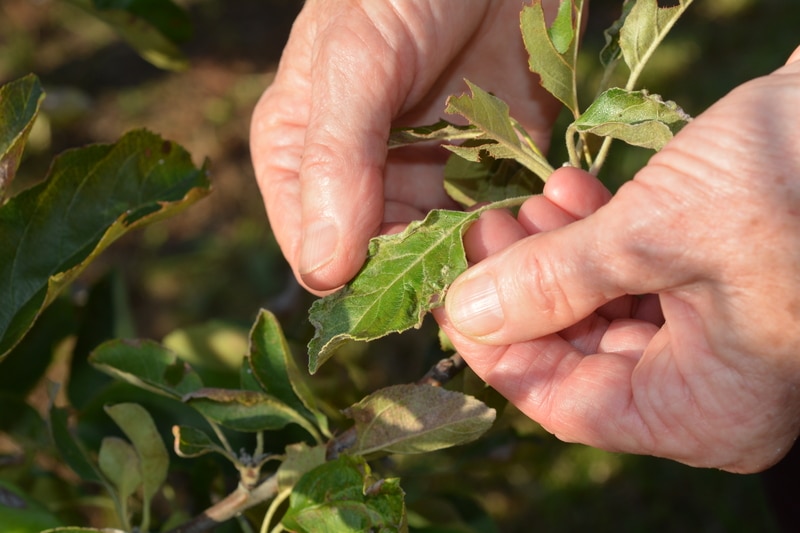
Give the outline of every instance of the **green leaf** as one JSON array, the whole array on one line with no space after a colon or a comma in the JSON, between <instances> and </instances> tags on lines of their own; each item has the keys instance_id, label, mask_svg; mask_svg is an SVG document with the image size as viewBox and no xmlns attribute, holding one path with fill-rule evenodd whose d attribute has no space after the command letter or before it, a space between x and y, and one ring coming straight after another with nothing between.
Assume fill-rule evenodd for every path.
<instances>
[{"instance_id":1,"label":"green leaf","mask_svg":"<svg viewBox=\"0 0 800 533\"><path fill-rule=\"evenodd\" d=\"M66 390L70 405L80 410L96 399L98 392L106 388L113 378L99 371L89 363L89 353L102 343L110 339L132 337L134 332L132 312L128 303L129 288L123 274L115 268L89 287L87 299L82 303L80 313L73 311L80 319L71 358ZM39 319L26 337L8 357L14 357L15 352L31 338L35 336L39 326L55 304L51 304Z\"/></svg>"},{"instance_id":2,"label":"green leaf","mask_svg":"<svg viewBox=\"0 0 800 533\"><path fill-rule=\"evenodd\" d=\"M373 531L388 532L408 532L403 492L397 479L378 480L373 477L366 462L360 457L342 456L336 460L321 465L305 474L296 485L291 493L289 507L282 521L284 528L300 533L338 533Z\"/></svg>"},{"instance_id":3,"label":"green leaf","mask_svg":"<svg viewBox=\"0 0 800 533\"><path fill-rule=\"evenodd\" d=\"M119 529L104 528L100 529L88 527L59 527L57 528L44 530L40 533L126 533Z\"/></svg>"},{"instance_id":4,"label":"green leaf","mask_svg":"<svg viewBox=\"0 0 800 533\"><path fill-rule=\"evenodd\" d=\"M1 204L17 171L28 137L39 111L41 103L44 98L44 92L37 77L33 75L29 75L1 86L0 89L0 153L0 204Z\"/></svg>"},{"instance_id":5,"label":"green leaf","mask_svg":"<svg viewBox=\"0 0 800 533\"><path fill-rule=\"evenodd\" d=\"M480 161L481 154L485 153L494 158L502 158L514 159L545 180L554 171L546 159L533 144L528 134L510 117L508 105L501 100L466 80L472 95L450 96L445 111L449 114L458 114L464 117L482 133L476 138L487 142L482 144L470 143L463 145L445 145L446 148L471 161Z\"/></svg>"},{"instance_id":6,"label":"green leaf","mask_svg":"<svg viewBox=\"0 0 800 533\"><path fill-rule=\"evenodd\" d=\"M556 17L551 25L548 29L548 35L550 40L553 44L553 46L558 53L563 55L569 51L576 34L576 30L573 19L573 2L568 0L560 2Z\"/></svg>"},{"instance_id":7,"label":"green leaf","mask_svg":"<svg viewBox=\"0 0 800 533\"><path fill-rule=\"evenodd\" d=\"M495 159L487 155L481 155L479 162L469 161L455 154L447 160L444 170L444 187L448 195L464 207L471 207L477 204L498 201L508 198L530 195L541 192L544 182L535 178L534 174L516 161L509 159Z\"/></svg>"},{"instance_id":8,"label":"green leaf","mask_svg":"<svg viewBox=\"0 0 800 533\"><path fill-rule=\"evenodd\" d=\"M491 427L495 418L495 411L474 398L458 392L427 385L412 385L394 386L379 390L344 411L346 415L354 420L358 436L356 443L348 452L366 455L377 452L406 454L427 452L473 441Z\"/></svg>"},{"instance_id":9,"label":"green leaf","mask_svg":"<svg viewBox=\"0 0 800 533\"><path fill-rule=\"evenodd\" d=\"M0 480L0 524L4 533L39 533L47 529L61 526L62 522L43 505L30 497L19 487L5 480Z\"/></svg>"},{"instance_id":10,"label":"green leaf","mask_svg":"<svg viewBox=\"0 0 800 533\"><path fill-rule=\"evenodd\" d=\"M173 353L154 341L144 340L130 340L116 339L102 344L90 356L90 363L103 372L139 387L179 400L186 394L200 389L204 386L198 375L184 362Z\"/></svg>"},{"instance_id":11,"label":"green leaf","mask_svg":"<svg viewBox=\"0 0 800 533\"><path fill-rule=\"evenodd\" d=\"M315 398L303 379L295 361L277 318L271 312L262 309L250 333L250 348L247 360L254 376L265 392L273 396L320 427L327 433L327 418L317 409Z\"/></svg>"},{"instance_id":12,"label":"green leaf","mask_svg":"<svg viewBox=\"0 0 800 533\"><path fill-rule=\"evenodd\" d=\"M657 0L637 0L630 10L620 31L619 42L623 57L631 72L627 88L632 89L644 67L663 39L692 2L694 0L680 0L679 5L668 7L659 7Z\"/></svg>"},{"instance_id":13,"label":"green leaf","mask_svg":"<svg viewBox=\"0 0 800 533\"><path fill-rule=\"evenodd\" d=\"M51 436L56 447L67 465L85 481L100 483L108 487L108 482L83 446L75 437L69 427L68 420L68 411L64 408L58 408L52 405L49 412L49 424Z\"/></svg>"},{"instance_id":14,"label":"green leaf","mask_svg":"<svg viewBox=\"0 0 800 533\"><path fill-rule=\"evenodd\" d=\"M197 370L204 367L210 373L233 373L239 371L248 348L248 333L246 328L219 320L213 320L199 324L173 330L163 338L162 345L179 355L181 359L188 362Z\"/></svg>"},{"instance_id":15,"label":"green leaf","mask_svg":"<svg viewBox=\"0 0 800 533\"><path fill-rule=\"evenodd\" d=\"M421 221L413 222L401 233L373 238L370 243L366 261L358 275L347 285L338 291L314 302L309 313L309 319L316 329L315 335L309 343L309 369L313 373L332 355L337 347L349 340L372 340L394 332L401 332L421 325L425 313L442 302L446 288L467 266L462 237L467 226L479 216L478 211L469 213L444 210L433 210Z\"/></svg>"},{"instance_id":16,"label":"green leaf","mask_svg":"<svg viewBox=\"0 0 800 533\"><path fill-rule=\"evenodd\" d=\"M435 123L427 126L423 126L400 128L393 129L390 133L388 141L388 148L391 149L422 142L437 141L448 141L469 139L473 139L482 135L482 132L478 130L475 126L470 125L464 126L456 125L442 119Z\"/></svg>"},{"instance_id":17,"label":"green leaf","mask_svg":"<svg viewBox=\"0 0 800 533\"><path fill-rule=\"evenodd\" d=\"M294 486L304 474L325 463L326 457L326 445L319 445L311 447L301 442L287 446L285 451L286 457L277 470L279 492Z\"/></svg>"},{"instance_id":18,"label":"green leaf","mask_svg":"<svg viewBox=\"0 0 800 533\"><path fill-rule=\"evenodd\" d=\"M579 116L576 86L576 51L577 41L575 37L583 4L583 0L562 0L556 19L551 27L547 26L541 0L535 0L532 5L524 7L521 14L521 29L524 43L529 55L529 69L540 76L540 84L571 110L574 116Z\"/></svg>"},{"instance_id":19,"label":"green leaf","mask_svg":"<svg viewBox=\"0 0 800 533\"><path fill-rule=\"evenodd\" d=\"M120 10L141 18L157 29L166 37L176 43L186 42L192 37L193 31L191 19L187 10L170 0L92 0L93 7L100 10Z\"/></svg>"},{"instance_id":20,"label":"green leaf","mask_svg":"<svg viewBox=\"0 0 800 533\"><path fill-rule=\"evenodd\" d=\"M309 425L305 418L287 405L274 397L260 392L240 390L209 388L205 388L190 393L184 396L184 401L209 419L231 429L244 432L251 432L280 429L290 423L296 423L307 429Z\"/></svg>"},{"instance_id":21,"label":"green leaf","mask_svg":"<svg viewBox=\"0 0 800 533\"><path fill-rule=\"evenodd\" d=\"M579 119L570 126L570 130L623 140L632 145L659 150L691 119L684 111L673 102L665 102L657 95L652 95L644 91L629 91L614 87L601 94Z\"/></svg>"},{"instance_id":22,"label":"green leaf","mask_svg":"<svg viewBox=\"0 0 800 533\"><path fill-rule=\"evenodd\" d=\"M134 447L121 438L110 436L102 440L98 456L99 468L103 473L117 489L120 499L124 500L132 495L142 483L140 459Z\"/></svg>"},{"instance_id":23,"label":"green leaf","mask_svg":"<svg viewBox=\"0 0 800 533\"><path fill-rule=\"evenodd\" d=\"M175 425L172 429L174 439L174 450L177 455L184 458L192 458L201 456L210 453L219 453L226 457L230 458L227 452L217 444L203 431L192 427Z\"/></svg>"},{"instance_id":24,"label":"green leaf","mask_svg":"<svg viewBox=\"0 0 800 533\"><path fill-rule=\"evenodd\" d=\"M119 237L131 229L173 215L209 192L209 184L205 168L199 169L192 164L189 154L180 147L146 131L129 132L113 145L95 145L66 152L54 160L47 180L17 195L0 208L0 270L0 359L16 345L43 309L53 300L60 290L72 282L97 255Z\"/></svg>"},{"instance_id":25,"label":"green leaf","mask_svg":"<svg viewBox=\"0 0 800 533\"><path fill-rule=\"evenodd\" d=\"M192 26L187 12L169 0L67 0L71 3L108 24L133 48L146 60L159 68L175 71L185 70L188 66L188 61L176 45L181 42L188 40L192 33Z\"/></svg>"},{"instance_id":26,"label":"green leaf","mask_svg":"<svg viewBox=\"0 0 800 533\"><path fill-rule=\"evenodd\" d=\"M131 442L139 460L143 494L145 508L149 507L149 502L158 491L166 480L169 464L169 454L151 416L142 406L134 403L122 403L104 407L107 413L122 430ZM146 520L143 519L142 530L147 531ZM146 510L145 515L150 515Z\"/></svg>"},{"instance_id":27,"label":"green leaf","mask_svg":"<svg viewBox=\"0 0 800 533\"><path fill-rule=\"evenodd\" d=\"M613 68L622 56L619 40L620 38L620 31L623 26L628 15L636 2L636 0L623 0L621 15L609 28L604 31L605 44L600 53L600 60L602 65L607 68Z\"/></svg>"}]
</instances>

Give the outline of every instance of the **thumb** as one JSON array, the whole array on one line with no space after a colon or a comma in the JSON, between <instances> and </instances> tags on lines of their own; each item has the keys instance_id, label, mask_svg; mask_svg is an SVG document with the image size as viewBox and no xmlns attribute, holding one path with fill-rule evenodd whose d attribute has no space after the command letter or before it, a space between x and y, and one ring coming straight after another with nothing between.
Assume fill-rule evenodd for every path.
<instances>
[{"instance_id":1,"label":"thumb","mask_svg":"<svg viewBox=\"0 0 800 533\"><path fill-rule=\"evenodd\" d=\"M635 182L624 185L610 202L588 217L558 229L530 236L470 268L453 283L446 296L445 307L449 321L459 333L484 344L503 345L526 341L559 331L578 322L606 303L625 294L646 294L682 284L686 280L670 278L676 275L687 276L687 270L681 268L663 269L663 264L677 264L680 252L663 246L663 217L669 217L669 205L663 209L645 210L642 206L653 206L655 201L650 191ZM660 243L656 247L647 243Z\"/></svg>"},{"instance_id":2,"label":"thumb","mask_svg":"<svg viewBox=\"0 0 800 533\"><path fill-rule=\"evenodd\" d=\"M786 64L788 65L800 60L800 46L798 46L790 56L787 61Z\"/></svg>"}]
</instances>

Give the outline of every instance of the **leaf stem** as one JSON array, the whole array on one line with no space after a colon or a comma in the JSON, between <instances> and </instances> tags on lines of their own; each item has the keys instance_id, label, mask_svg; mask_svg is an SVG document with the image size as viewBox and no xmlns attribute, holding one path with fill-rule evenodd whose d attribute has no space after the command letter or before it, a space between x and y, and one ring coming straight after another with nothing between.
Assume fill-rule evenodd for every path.
<instances>
[{"instance_id":1,"label":"leaf stem","mask_svg":"<svg viewBox=\"0 0 800 533\"><path fill-rule=\"evenodd\" d=\"M631 70L625 89L630 90L634 90L639 77L655 51L666 36L681 16L691 4L694 0L680 0L678 7L677 5L678 10L676 15L667 21L661 32L654 38L647 49L643 53L641 58L635 68Z\"/></svg>"},{"instance_id":2,"label":"leaf stem","mask_svg":"<svg viewBox=\"0 0 800 533\"><path fill-rule=\"evenodd\" d=\"M271 503L264 518L260 529L260 533L267 533L273 518L279 507L291 494L292 488L290 487L278 493ZM279 522L272 531L276 531L278 527L282 527Z\"/></svg>"},{"instance_id":3,"label":"leaf stem","mask_svg":"<svg viewBox=\"0 0 800 533\"><path fill-rule=\"evenodd\" d=\"M613 141L612 137L609 136L604 138L600 148L589 170L592 175L597 176L599 173L606 159Z\"/></svg>"}]
</instances>

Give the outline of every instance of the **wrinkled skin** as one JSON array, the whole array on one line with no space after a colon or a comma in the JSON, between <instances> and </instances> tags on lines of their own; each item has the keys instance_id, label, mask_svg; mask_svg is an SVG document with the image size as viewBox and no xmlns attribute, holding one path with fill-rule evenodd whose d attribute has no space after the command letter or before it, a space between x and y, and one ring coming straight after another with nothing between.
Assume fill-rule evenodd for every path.
<instances>
[{"instance_id":1,"label":"wrinkled skin","mask_svg":"<svg viewBox=\"0 0 800 533\"><path fill-rule=\"evenodd\" d=\"M786 454L799 432L800 416L800 120L800 60L739 87L690 123L604 206L599 184L577 169L560 169L548 182L544 197L531 200L515 224L496 215L494 221L485 221L467 241L480 244L471 252L479 262L453 284L438 319L471 367L526 414L563 439L607 449L668 457L689 464L742 472L762 471ZM657 294L659 306L650 297L633 298L637 294Z\"/></svg>"},{"instance_id":2,"label":"wrinkled skin","mask_svg":"<svg viewBox=\"0 0 800 533\"><path fill-rule=\"evenodd\" d=\"M529 200L516 220L504 212L486 213L465 237L469 257L475 264L452 287L437 318L472 368L528 415L561 438L611 450L665 456L688 464L744 472L763 470L784 455L798 434L800 416L800 163L800 61L740 87L697 118L612 198L593 177L575 169L561 169L552 176L543 195ZM345 283L361 267L369 238L423 216L432 207L454 207L441 188L442 151L410 149L387 154L385 146L390 126L428 124L441 115L446 95L464 92L463 77L509 101L512 113L545 149L556 108L524 68L525 54L515 28L521 3L459 0L389 2L309 0L296 22L277 74L254 112L251 143L255 168L273 230L298 279L318 295Z\"/></svg>"},{"instance_id":3,"label":"wrinkled skin","mask_svg":"<svg viewBox=\"0 0 800 533\"><path fill-rule=\"evenodd\" d=\"M251 131L251 148L256 173L271 225L283 252L301 282L317 295L346 283L362 265L370 238L422 217L432 208L456 208L443 189L441 175L446 152L440 148L403 148L387 154L386 143L391 126L431 124L442 117L447 96L466 92L465 78L511 103L511 113L523 124L542 149L548 148L550 128L559 108L526 69L527 55L517 29L522 2L481 0L374 1L309 0L297 18L272 85L266 90L254 113ZM548 13L558 2L545 0Z\"/></svg>"}]
</instances>

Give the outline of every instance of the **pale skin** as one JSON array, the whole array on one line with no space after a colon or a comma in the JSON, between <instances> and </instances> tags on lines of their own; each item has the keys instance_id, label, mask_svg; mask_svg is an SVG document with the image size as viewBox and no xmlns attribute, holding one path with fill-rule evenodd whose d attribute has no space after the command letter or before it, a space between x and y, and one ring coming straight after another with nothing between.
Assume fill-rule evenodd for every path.
<instances>
[{"instance_id":1,"label":"pale skin","mask_svg":"<svg viewBox=\"0 0 800 533\"><path fill-rule=\"evenodd\" d=\"M560 169L549 180L543 195L527 201L516 220L505 212L487 212L465 237L469 259L475 264L454 283L436 317L471 367L522 411L562 439L616 451L656 455L690 464L741 472L761 471L786 454L800 431L800 125L800 48L782 69L738 87L688 125L613 197L591 176L576 169ZM505 1L502 9L488 9L489 2L473 1L470 9L451 9L449 1L411 2L308 2L295 25L275 80L255 111L251 138L254 164L274 233L299 280L318 295L345 283L362 264L368 238L421 217L431 207L453 207L441 188L441 156L418 157L412 152L386 155L385 142L392 124L426 124L439 117L446 95L464 92L464 77L510 101L513 114L545 146L555 107L524 68L524 51L513 29L521 4ZM486 51L476 44L492 43Z\"/></svg>"}]
</instances>

